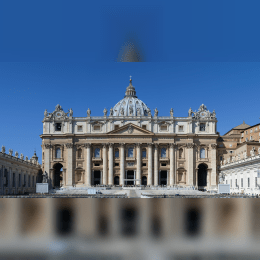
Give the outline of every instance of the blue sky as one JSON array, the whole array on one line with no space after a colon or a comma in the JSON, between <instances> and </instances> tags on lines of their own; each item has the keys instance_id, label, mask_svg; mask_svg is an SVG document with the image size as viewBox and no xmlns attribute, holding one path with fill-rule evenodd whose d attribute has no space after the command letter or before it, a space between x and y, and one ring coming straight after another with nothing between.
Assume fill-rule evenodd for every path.
<instances>
[{"instance_id":1,"label":"blue sky","mask_svg":"<svg viewBox=\"0 0 260 260\"><path fill-rule=\"evenodd\" d=\"M260 22L258 1L148 1L132 1L126 5L120 1L97 1L91 4L87 1L47 1L29 1L1 0L0 5L0 72L1 110L0 144L31 157L35 148L41 160L41 138L43 113L46 108L51 113L59 102L66 112L70 107L74 110L74 116L85 116L89 106L93 115L101 116L104 106L108 109L116 104L123 96L131 75L139 98L145 102L152 110L157 107L161 116L168 116L171 106L176 116L186 116L190 106L195 111L203 102L211 112L215 108L218 121L218 131L222 134L244 121L251 125L259 123L259 118L260 46L259 26ZM140 62L119 62L129 46Z\"/></svg>"}]
</instances>

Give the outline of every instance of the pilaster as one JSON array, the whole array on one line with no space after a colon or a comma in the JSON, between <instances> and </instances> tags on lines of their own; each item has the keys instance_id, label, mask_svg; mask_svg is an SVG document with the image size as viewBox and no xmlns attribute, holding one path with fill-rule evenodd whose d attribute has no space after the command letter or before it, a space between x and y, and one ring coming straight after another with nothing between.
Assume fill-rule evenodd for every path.
<instances>
[{"instance_id":1,"label":"pilaster","mask_svg":"<svg viewBox=\"0 0 260 260\"><path fill-rule=\"evenodd\" d=\"M110 143L109 144L109 172L108 185L113 185L113 148L114 144Z\"/></svg>"},{"instance_id":2,"label":"pilaster","mask_svg":"<svg viewBox=\"0 0 260 260\"><path fill-rule=\"evenodd\" d=\"M86 150L86 168L85 183L87 186L91 186L91 143L87 143L85 144Z\"/></svg>"},{"instance_id":3,"label":"pilaster","mask_svg":"<svg viewBox=\"0 0 260 260\"><path fill-rule=\"evenodd\" d=\"M125 164L125 145L126 144L122 143L120 145L120 185L123 186L124 184L124 180Z\"/></svg>"},{"instance_id":4,"label":"pilaster","mask_svg":"<svg viewBox=\"0 0 260 260\"><path fill-rule=\"evenodd\" d=\"M216 188L217 183L216 180L217 176L216 172L217 168L216 157L216 152L217 144L213 143L215 144L211 144L211 169L212 167L211 176L211 183L210 183L212 187L212 188Z\"/></svg>"},{"instance_id":5,"label":"pilaster","mask_svg":"<svg viewBox=\"0 0 260 260\"><path fill-rule=\"evenodd\" d=\"M103 144L103 185L107 185L107 144Z\"/></svg>"},{"instance_id":6,"label":"pilaster","mask_svg":"<svg viewBox=\"0 0 260 260\"><path fill-rule=\"evenodd\" d=\"M147 185L152 185L152 145L154 144L150 143L148 145L148 181Z\"/></svg>"},{"instance_id":7,"label":"pilaster","mask_svg":"<svg viewBox=\"0 0 260 260\"><path fill-rule=\"evenodd\" d=\"M174 169L174 148L175 144L173 143L171 144L170 145L170 186L173 186L175 182Z\"/></svg>"},{"instance_id":8,"label":"pilaster","mask_svg":"<svg viewBox=\"0 0 260 260\"><path fill-rule=\"evenodd\" d=\"M158 144L155 144L154 149L154 186L158 186Z\"/></svg>"},{"instance_id":9,"label":"pilaster","mask_svg":"<svg viewBox=\"0 0 260 260\"><path fill-rule=\"evenodd\" d=\"M68 143L66 144L67 152L67 167L66 165L67 173L67 179L66 177L67 182L66 185L68 186L72 186L73 182L73 143Z\"/></svg>"},{"instance_id":10,"label":"pilaster","mask_svg":"<svg viewBox=\"0 0 260 260\"><path fill-rule=\"evenodd\" d=\"M187 156L188 154L188 159L187 176L188 174L186 183L189 185L193 185L194 171L194 143L188 143L187 146L187 151L188 149Z\"/></svg>"},{"instance_id":11,"label":"pilaster","mask_svg":"<svg viewBox=\"0 0 260 260\"><path fill-rule=\"evenodd\" d=\"M137 166L136 175L136 179L142 179L141 178L141 144L139 143L136 144L137 154ZM141 184L140 180L138 180L137 182L136 180L136 185L140 185Z\"/></svg>"}]
</instances>

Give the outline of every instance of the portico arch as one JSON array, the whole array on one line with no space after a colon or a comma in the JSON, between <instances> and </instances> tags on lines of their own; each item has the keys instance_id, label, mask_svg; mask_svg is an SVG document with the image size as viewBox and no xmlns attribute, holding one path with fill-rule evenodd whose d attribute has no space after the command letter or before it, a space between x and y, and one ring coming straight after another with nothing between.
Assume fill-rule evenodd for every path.
<instances>
[{"instance_id":1,"label":"portico arch","mask_svg":"<svg viewBox=\"0 0 260 260\"><path fill-rule=\"evenodd\" d=\"M59 188L61 185L63 178L63 170L62 172L63 165L61 163L58 163L54 164L53 168L54 172L53 177L53 186L57 188Z\"/></svg>"},{"instance_id":2,"label":"portico arch","mask_svg":"<svg viewBox=\"0 0 260 260\"><path fill-rule=\"evenodd\" d=\"M207 180L208 168L207 164L202 163L198 165L198 188L201 189L205 189L203 188L207 186Z\"/></svg>"}]
</instances>

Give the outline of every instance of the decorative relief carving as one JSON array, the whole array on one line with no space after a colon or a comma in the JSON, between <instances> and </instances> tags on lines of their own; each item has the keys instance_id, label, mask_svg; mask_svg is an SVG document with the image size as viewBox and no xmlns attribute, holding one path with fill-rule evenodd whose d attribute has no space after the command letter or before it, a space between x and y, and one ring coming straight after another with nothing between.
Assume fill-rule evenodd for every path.
<instances>
[{"instance_id":1,"label":"decorative relief carving","mask_svg":"<svg viewBox=\"0 0 260 260\"><path fill-rule=\"evenodd\" d=\"M128 128L128 133L131 134L133 133L133 129L134 130L132 125L131 124Z\"/></svg>"},{"instance_id":2,"label":"decorative relief carving","mask_svg":"<svg viewBox=\"0 0 260 260\"><path fill-rule=\"evenodd\" d=\"M217 144L213 143L214 144L211 144L212 149L216 149L217 148Z\"/></svg>"}]
</instances>

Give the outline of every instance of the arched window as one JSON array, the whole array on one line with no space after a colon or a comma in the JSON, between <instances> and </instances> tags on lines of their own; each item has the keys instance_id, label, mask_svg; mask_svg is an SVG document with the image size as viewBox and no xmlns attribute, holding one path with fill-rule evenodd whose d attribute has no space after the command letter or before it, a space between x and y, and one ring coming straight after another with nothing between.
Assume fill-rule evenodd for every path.
<instances>
[{"instance_id":1,"label":"arched window","mask_svg":"<svg viewBox=\"0 0 260 260\"><path fill-rule=\"evenodd\" d=\"M205 158L205 150L206 149L202 148L200 150L200 158Z\"/></svg>"},{"instance_id":2,"label":"arched window","mask_svg":"<svg viewBox=\"0 0 260 260\"><path fill-rule=\"evenodd\" d=\"M146 158L146 149L143 149L142 152L142 158Z\"/></svg>"},{"instance_id":3,"label":"arched window","mask_svg":"<svg viewBox=\"0 0 260 260\"><path fill-rule=\"evenodd\" d=\"M128 149L128 157L133 157L133 148L131 147L129 148Z\"/></svg>"},{"instance_id":4,"label":"arched window","mask_svg":"<svg viewBox=\"0 0 260 260\"><path fill-rule=\"evenodd\" d=\"M61 148L57 147L59 148L56 148L55 153L55 157L58 159L62 158L61 157Z\"/></svg>"},{"instance_id":5,"label":"arched window","mask_svg":"<svg viewBox=\"0 0 260 260\"><path fill-rule=\"evenodd\" d=\"M166 148L162 148L161 151L161 156L162 158L166 158Z\"/></svg>"},{"instance_id":6,"label":"arched window","mask_svg":"<svg viewBox=\"0 0 260 260\"><path fill-rule=\"evenodd\" d=\"M180 159L183 158L183 149L181 147L179 150L179 157Z\"/></svg>"},{"instance_id":7,"label":"arched window","mask_svg":"<svg viewBox=\"0 0 260 260\"><path fill-rule=\"evenodd\" d=\"M95 148L95 150L94 154L95 158L100 158L100 148Z\"/></svg>"},{"instance_id":8,"label":"arched window","mask_svg":"<svg viewBox=\"0 0 260 260\"><path fill-rule=\"evenodd\" d=\"M82 149L80 149L82 148L78 149L78 158L82 158Z\"/></svg>"}]
</instances>

